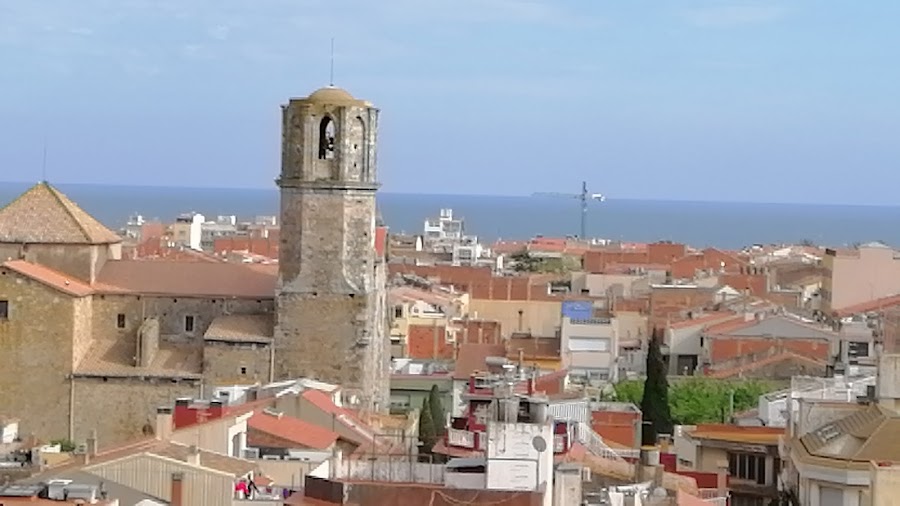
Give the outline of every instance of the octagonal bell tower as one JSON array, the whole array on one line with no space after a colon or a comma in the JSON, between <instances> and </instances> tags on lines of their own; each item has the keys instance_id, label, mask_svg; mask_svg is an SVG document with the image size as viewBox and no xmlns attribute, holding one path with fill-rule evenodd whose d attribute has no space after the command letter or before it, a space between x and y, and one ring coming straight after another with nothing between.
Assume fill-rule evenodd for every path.
<instances>
[{"instance_id":1,"label":"octagonal bell tower","mask_svg":"<svg viewBox=\"0 0 900 506\"><path fill-rule=\"evenodd\" d=\"M328 87L316 91L304 99L292 99L283 107L282 168L277 183L280 189L281 223L275 342L275 371L278 379L309 377L341 385L357 399L362 408L387 409L389 344L386 334L386 269L375 253L376 195L377 190L376 151L378 110L370 103L355 98L340 88Z\"/></svg>"}]
</instances>

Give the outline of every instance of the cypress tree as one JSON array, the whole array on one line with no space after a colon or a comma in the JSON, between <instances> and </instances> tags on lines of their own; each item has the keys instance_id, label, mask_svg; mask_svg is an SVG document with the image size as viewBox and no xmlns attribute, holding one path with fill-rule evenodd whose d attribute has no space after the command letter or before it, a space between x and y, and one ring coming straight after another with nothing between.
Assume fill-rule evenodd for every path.
<instances>
[{"instance_id":1,"label":"cypress tree","mask_svg":"<svg viewBox=\"0 0 900 506\"><path fill-rule=\"evenodd\" d=\"M428 399L433 425L435 429L435 436L439 437L443 436L446 430L446 414L443 408L439 391L437 385L433 385L430 391Z\"/></svg>"},{"instance_id":2,"label":"cypress tree","mask_svg":"<svg viewBox=\"0 0 900 506\"><path fill-rule=\"evenodd\" d=\"M432 413L428 396L423 400L419 418L419 439L422 444L421 453L430 453L432 448L437 440L435 425L432 417Z\"/></svg>"},{"instance_id":3,"label":"cypress tree","mask_svg":"<svg viewBox=\"0 0 900 506\"><path fill-rule=\"evenodd\" d=\"M656 444L657 434L672 434L673 426L669 403L667 373L664 359L660 350L662 338L661 333L655 328L649 341L646 365L647 372L641 404L642 413L644 424L642 434L643 444Z\"/></svg>"}]
</instances>

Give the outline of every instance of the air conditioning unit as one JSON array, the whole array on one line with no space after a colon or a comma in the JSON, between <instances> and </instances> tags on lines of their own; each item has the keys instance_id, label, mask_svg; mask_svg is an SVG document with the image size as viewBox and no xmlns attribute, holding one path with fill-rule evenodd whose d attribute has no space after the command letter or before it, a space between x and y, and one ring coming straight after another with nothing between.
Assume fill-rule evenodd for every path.
<instances>
[{"instance_id":1,"label":"air conditioning unit","mask_svg":"<svg viewBox=\"0 0 900 506\"><path fill-rule=\"evenodd\" d=\"M246 448L243 452L243 459L260 459L260 452L259 448Z\"/></svg>"}]
</instances>

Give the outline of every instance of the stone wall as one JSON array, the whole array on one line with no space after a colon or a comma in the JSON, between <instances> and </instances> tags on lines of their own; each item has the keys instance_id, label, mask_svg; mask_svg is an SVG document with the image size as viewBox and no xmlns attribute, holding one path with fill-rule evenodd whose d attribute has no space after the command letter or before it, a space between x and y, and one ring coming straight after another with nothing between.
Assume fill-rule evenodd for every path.
<instances>
[{"instance_id":1,"label":"stone wall","mask_svg":"<svg viewBox=\"0 0 900 506\"><path fill-rule=\"evenodd\" d=\"M264 344L255 343L207 342L204 347L203 376L208 386L226 386L238 384L268 383L270 379L272 346Z\"/></svg>"},{"instance_id":2,"label":"stone wall","mask_svg":"<svg viewBox=\"0 0 900 506\"><path fill-rule=\"evenodd\" d=\"M105 262L111 258L117 258L115 253L121 249L119 245L50 244L11 244L5 243L0 245L0 260L13 259L24 259L30 262L46 266L86 282L93 282Z\"/></svg>"},{"instance_id":3,"label":"stone wall","mask_svg":"<svg viewBox=\"0 0 900 506\"><path fill-rule=\"evenodd\" d=\"M379 398L378 383L374 379L372 341L366 342L363 337L368 317L367 297L345 295L321 295L285 293L279 297L278 317L275 340L276 351L275 362L276 380L306 376L323 381L341 385L350 390L360 390L365 403L373 402Z\"/></svg>"},{"instance_id":4,"label":"stone wall","mask_svg":"<svg viewBox=\"0 0 900 506\"><path fill-rule=\"evenodd\" d=\"M74 402L75 442L84 442L91 430L97 430L101 446L115 445L141 436L146 427L155 427L156 412L158 407L173 405L175 400L180 397L197 397L201 394L200 381L183 381L177 382L167 379L146 379L136 378L76 378Z\"/></svg>"},{"instance_id":5,"label":"stone wall","mask_svg":"<svg viewBox=\"0 0 900 506\"><path fill-rule=\"evenodd\" d=\"M33 434L42 439L67 438L69 429L70 384L69 377L72 370L75 303L73 298L12 271L0 268L0 300L9 301L9 319L0 321L0 415L20 418L20 433L24 435Z\"/></svg>"},{"instance_id":6,"label":"stone wall","mask_svg":"<svg viewBox=\"0 0 900 506\"><path fill-rule=\"evenodd\" d=\"M161 297L130 295L95 295L93 314L93 334L96 339L128 339L136 345L137 332L145 318L154 317L159 320L159 334L169 338L175 337L185 340L202 339L204 333L215 318L224 314L258 314L272 311L274 307L273 299L221 299L181 297ZM187 316L194 316L194 332L185 332L185 320ZM118 314L125 314L126 324L124 329L117 328Z\"/></svg>"}]
</instances>

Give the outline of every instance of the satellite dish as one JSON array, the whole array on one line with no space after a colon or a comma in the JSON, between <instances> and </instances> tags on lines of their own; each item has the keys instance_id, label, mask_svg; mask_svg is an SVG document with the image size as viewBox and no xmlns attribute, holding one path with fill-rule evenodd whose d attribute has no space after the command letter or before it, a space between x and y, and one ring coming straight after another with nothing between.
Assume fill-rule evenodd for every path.
<instances>
[{"instance_id":1,"label":"satellite dish","mask_svg":"<svg viewBox=\"0 0 900 506\"><path fill-rule=\"evenodd\" d=\"M547 441L540 435L533 438L532 443L533 448L539 453L543 453L547 448Z\"/></svg>"}]
</instances>

